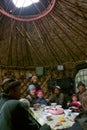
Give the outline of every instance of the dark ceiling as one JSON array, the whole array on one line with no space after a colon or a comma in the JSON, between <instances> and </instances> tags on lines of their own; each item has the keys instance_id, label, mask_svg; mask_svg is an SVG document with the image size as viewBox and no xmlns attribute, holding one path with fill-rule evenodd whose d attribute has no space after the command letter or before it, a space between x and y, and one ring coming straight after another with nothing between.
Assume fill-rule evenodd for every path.
<instances>
[{"instance_id":1,"label":"dark ceiling","mask_svg":"<svg viewBox=\"0 0 87 130\"><path fill-rule=\"evenodd\" d=\"M70 63L72 66L73 62L75 64L87 60L87 0L57 0L55 5L51 12L44 17L35 21L24 22L15 20L7 17L1 13L0 14L0 65L3 66L8 67L6 66L15 67L21 67L28 68L26 67L45 66L54 66L60 64L66 64ZM0 3L0 7L1 9L1 5Z\"/></svg>"}]
</instances>

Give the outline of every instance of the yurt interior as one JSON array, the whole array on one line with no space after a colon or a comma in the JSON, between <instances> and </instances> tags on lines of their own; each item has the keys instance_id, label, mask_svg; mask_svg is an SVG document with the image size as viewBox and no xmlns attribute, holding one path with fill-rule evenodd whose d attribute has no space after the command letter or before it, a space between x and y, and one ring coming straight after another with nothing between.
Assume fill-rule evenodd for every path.
<instances>
[{"instance_id":1,"label":"yurt interior","mask_svg":"<svg viewBox=\"0 0 87 130\"><path fill-rule=\"evenodd\" d=\"M22 98L26 98L26 91L31 82L32 76L38 76L38 82L41 86L42 89L47 90L54 88L57 85L61 87L64 94L68 94L70 96L78 91L77 88L78 82L83 82L87 87L87 0L30 0L0 0L0 84L6 78L13 78L21 81ZM0 86L0 93L2 89Z\"/></svg>"}]
</instances>

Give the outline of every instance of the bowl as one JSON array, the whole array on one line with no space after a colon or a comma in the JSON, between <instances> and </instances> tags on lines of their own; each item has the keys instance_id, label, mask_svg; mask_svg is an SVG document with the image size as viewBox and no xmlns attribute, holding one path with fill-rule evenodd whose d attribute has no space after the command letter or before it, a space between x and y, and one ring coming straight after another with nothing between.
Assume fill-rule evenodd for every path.
<instances>
[{"instance_id":1,"label":"bowl","mask_svg":"<svg viewBox=\"0 0 87 130\"><path fill-rule=\"evenodd\" d=\"M73 110L67 109L65 111L64 109L65 116L70 116L72 111Z\"/></svg>"},{"instance_id":2,"label":"bowl","mask_svg":"<svg viewBox=\"0 0 87 130\"><path fill-rule=\"evenodd\" d=\"M57 105L56 108L62 108L62 105Z\"/></svg>"}]
</instances>

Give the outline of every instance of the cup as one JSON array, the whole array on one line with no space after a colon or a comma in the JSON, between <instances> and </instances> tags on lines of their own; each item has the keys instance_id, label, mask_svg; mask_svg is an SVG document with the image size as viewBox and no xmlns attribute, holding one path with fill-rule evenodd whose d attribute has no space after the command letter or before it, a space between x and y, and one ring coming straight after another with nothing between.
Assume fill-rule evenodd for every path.
<instances>
[{"instance_id":1,"label":"cup","mask_svg":"<svg viewBox=\"0 0 87 130\"><path fill-rule=\"evenodd\" d=\"M57 104L58 103L51 103L51 106L55 107Z\"/></svg>"},{"instance_id":2,"label":"cup","mask_svg":"<svg viewBox=\"0 0 87 130\"><path fill-rule=\"evenodd\" d=\"M72 110L68 109L66 110L64 110L65 116L71 116L71 114Z\"/></svg>"}]
</instances>

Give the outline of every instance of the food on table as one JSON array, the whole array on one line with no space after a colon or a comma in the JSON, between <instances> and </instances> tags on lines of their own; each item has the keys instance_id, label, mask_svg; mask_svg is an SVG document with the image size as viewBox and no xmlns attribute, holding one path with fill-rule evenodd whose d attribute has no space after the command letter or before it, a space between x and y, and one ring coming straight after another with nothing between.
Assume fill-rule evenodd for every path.
<instances>
[{"instance_id":1,"label":"food on table","mask_svg":"<svg viewBox=\"0 0 87 130\"><path fill-rule=\"evenodd\" d=\"M49 113L57 115L58 114L63 114L64 113L64 109L62 108L50 108L48 111Z\"/></svg>"},{"instance_id":2,"label":"food on table","mask_svg":"<svg viewBox=\"0 0 87 130\"><path fill-rule=\"evenodd\" d=\"M66 121L64 117L60 117L59 121L60 119L60 122L65 122Z\"/></svg>"},{"instance_id":3,"label":"food on table","mask_svg":"<svg viewBox=\"0 0 87 130\"><path fill-rule=\"evenodd\" d=\"M62 125L62 122L56 122L58 123L54 126L58 126Z\"/></svg>"}]
</instances>

